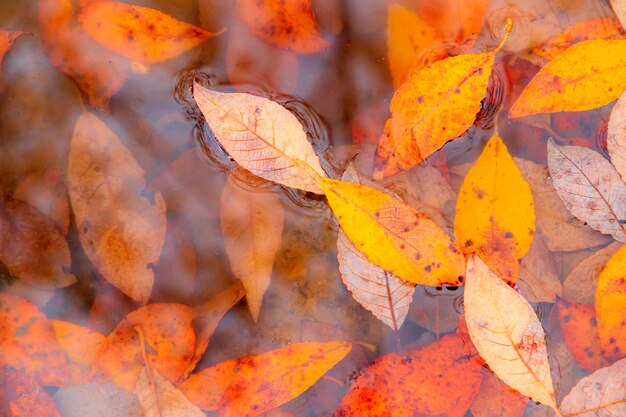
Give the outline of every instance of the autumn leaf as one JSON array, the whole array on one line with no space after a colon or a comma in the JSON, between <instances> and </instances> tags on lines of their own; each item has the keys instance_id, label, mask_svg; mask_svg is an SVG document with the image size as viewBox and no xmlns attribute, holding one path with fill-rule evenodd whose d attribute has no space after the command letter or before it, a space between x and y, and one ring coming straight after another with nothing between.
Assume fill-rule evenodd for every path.
<instances>
[{"instance_id":1,"label":"autumn leaf","mask_svg":"<svg viewBox=\"0 0 626 417\"><path fill-rule=\"evenodd\" d=\"M330 45L322 36L311 5L311 0L289 0L285 1L279 0L237 0L237 5L240 15L253 33L261 39L273 45L281 48L290 49L298 53L305 54L316 53L326 48Z\"/></svg>"},{"instance_id":2,"label":"autumn leaf","mask_svg":"<svg viewBox=\"0 0 626 417\"><path fill-rule=\"evenodd\" d=\"M561 410L564 416L589 417L614 417L626 415L626 389L624 377L626 373L626 357L608 367L599 369L592 374L580 380L570 391L566 397L562 400L561 406Z\"/></svg>"},{"instance_id":3,"label":"autumn leaf","mask_svg":"<svg viewBox=\"0 0 626 417\"><path fill-rule=\"evenodd\" d=\"M611 161L613 165L620 175L623 181L626 182L626 92L624 92L617 101L612 110L608 125L607 142L607 148Z\"/></svg>"},{"instance_id":4,"label":"autumn leaf","mask_svg":"<svg viewBox=\"0 0 626 417\"><path fill-rule=\"evenodd\" d=\"M603 355L609 359L620 359L626 355L626 308L626 280L624 274L624 269L626 265L626 246L622 246L608 261L599 276L595 296L595 305L601 346Z\"/></svg>"},{"instance_id":5,"label":"autumn leaf","mask_svg":"<svg viewBox=\"0 0 626 417\"><path fill-rule=\"evenodd\" d=\"M526 87L510 109L509 118L516 118L534 114L573 111L583 111L603 106L617 99L626 88L626 40L588 40L573 45L560 54L542 68Z\"/></svg>"},{"instance_id":6,"label":"autumn leaf","mask_svg":"<svg viewBox=\"0 0 626 417\"><path fill-rule=\"evenodd\" d=\"M320 176L326 176L300 122L287 109L268 99L244 93L227 94L209 90L194 82L194 96L210 127L219 142L230 155L244 168L261 177L287 186L321 194L322 191L303 164L297 161L302 161Z\"/></svg>"},{"instance_id":7,"label":"autumn leaf","mask_svg":"<svg viewBox=\"0 0 626 417\"><path fill-rule=\"evenodd\" d=\"M626 27L626 1L624 0L611 0L610 2L612 6L613 10L619 19L625 29Z\"/></svg>"},{"instance_id":8,"label":"autumn leaf","mask_svg":"<svg viewBox=\"0 0 626 417\"><path fill-rule=\"evenodd\" d=\"M358 250L366 255L368 260L401 279L415 283L430 285L457 285L462 284L465 259L445 232L438 227L431 219L397 199L380 191L362 185L325 178L320 180L320 185L323 189L343 231Z\"/></svg>"},{"instance_id":9,"label":"autumn leaf","mask_svg":"<svg viewBox=\"0 0 626 417\"><path fill-rule=\"evenodd\" d=\"M545 246L543 236L539 234L535 234L535 238L528 253L523 259L520 265L520 271L518 279L516 283L516 288L525 299L530 302L545 302L554 303L557 297L562 296L562 284L560 280L560 275L553 256Z\"/></svg>"},{"instance_id":10,"label":"autumn leaf","mask_svg":"<svg viewBox=\"0 0 626 417\"><path fill-rule=\"evenodd\" d=\"M87 97L89 104L97 108L107 109L110 98L118 92L124 84L130 72L130 62L126 59L105 49L89 38L86 34L74 20L75 9L72 0L38 0L39 23L42 38L48 49L51 62L76 83L81 92Z\"/></svg>"},{"instance_id":11,"label":"autumn leaf","mask_svg":"<svg viewBox=\"0 0 626 417\"><path fill-rule=\"evenodd\" d=\"M553 60L558 55L574 44L583 41L601 39L607 40L612 39L621 39L625 37L626 33L618 19L611 18L594 18L579 22L569 27L564 31L553 37L541 46L534 49L533 52L549 60Z\"/></svg>"},{"instance_id":12,"label":"autumn leaf","mask_svg":"<svg viewBox=\"0 0 626 417\"><path fill-rule=\"evenodd\" d=\"M387 122L376 153L374 179L381 179L414 166L439 149L448 141L458 137L472 125L479 110L481 101L485 96L496 53L501 49L512 28L512 22L509 18L502 43L495 50L485 53L460 55L439 61L414 73L395 92L390 105L392 116Z\"/></svg>"},{"instance_id":13,"label":"autumn leaf","mask_svg":"<svg viewBox=\"0 0 626 417\"><path fill-rule=\"evenodd\" d=\"M558 413L549 365L543 328L534 311L527 301L495 275L479 257L472 255L468 261L467 274L464 297L465 317L470 337L474 345L491 370L508 385L522 394L551 407Z\"/></svg>"},{"instance_id":14,"label":"autumn leaf","mask_svg":"<svg viewBox=\"0 0 626 417\"><path fill-rule=\"evenodd\" d=\"M609 364L602 356L600 341L598 334L598 328L594 306L591 304L585 304L570 302L563 300L557 300L558 317L564 339L569 350L579 364L585 369L592 372Z\"/></svg>"},{"instance_id":15,"label":"autumn leaf","mask_svg":"<svg viewBox=\"0 0 626 417\"><path fill-rule=\"evenodd\" d=\"M114 52L138 62L155 63L173 58L197 46L209 38L211 34L196 26L179 21L168 15L154 9L112 1L94 1L86 3L79 13L78 20L85 32L101 45Z\"/></svg>"},{"instance_id":16,"label":"autumn leaf","mask_svg":"<svg viewBox=\"0 0 626 417\"><path fill-rule=\"evenodd\" d=\"M38 381L45 385L59 386L64 384L68 377L67 363L64 353L56 338L51 322L32 304L24 299L0 292L0 352L0 367L10 368L22 371L32 376Z\"/></svg>"},{"instance_id":17,"label":"autumn leaf","mask_svg":"<svg viewBox=\"0 0 626 417\"><path fill-rule=\"evenodd\" d=\"M626 224L622 222L626 217L626 186L613 166L597 152L586 148L575 146L559 146L550 139L548 146L548 165L553 182L559 196L569 211L576 217L585 222L591 227L622 242L626 242Z\"/></svg>"},{"instance_id":18,"label":"autumn leaf","mask_svg":"<svg viewBox=\"0 0 626 417\"><path fill-rule=\"evenodd\" d=\"M179 384L178 387L184 394L188 398L202 409L210 411L216 411L221 398L233 379L235 375L241 368L241 366L248 367L257 362L246 360L250 358L236 359L227 360L206 368L192 375L187 379Z\"/></svg>"},{"instance_id":19,"label":"autumn leaf","mask_svg":"<svg viewBox=\"0 0 626 417\"><path fill-rule=\"evenodd\" d=\"M116 387L112 382L101 384L91 382L83 384L64 387L57 390L53 397L58 409L63 417L142 417L142 411L137 399L137 396L121 388Z\"/></svg>"},{"instance_id":20,"label":"autumn leaf","mask_svg":"<svg viewBox=\"0 0 626 417\"><path fill-rule=\"evenodd\" d=\"M26 34L28 32L18 31L7 31L0 28L0 77L2 73L2 62L4 57L7 52L12 46L16 39L22 35Z\"/></svg>"},{"instance_id":21,"label":"autumn leaf","mask_svg":"<svg viewBox=\"0 0 626 417\"><path fill-rule=\"evenodd\" d=\"M483 378L481 389L475 399L470 408L473 417L522 417L528 403L528 399L515 390L508 386L494 375L490 373Z\"/></svg>"},{"instance_id":22,"label":"autumn leaf","mask_svg":"<svg viewBox=\"0 0 626 417\"><path fill-rule=\"evenodd\" d=\"M379 358L362 372L348 391L334 415L336 417L368 417L391 416L398 417L433 416L463 417L479 391L483 377L478 367L467 358L471 352L464 340L456 335L447 335L428 345L412 351L390 353Z\"/></svg>"},{"instance_id":23,"label":"autumn leaf","mask_svg":"<svg viewBox=\"0 0 626 417\"><path fill-rule=\"evenodd\" d=\"M92 364L98 352L103 344L107 342L106 336L81 326L69 322L57 320L51 322L55 333L57 341L65 353L67 359L69 372L68 385L79 384L86 381Z\"/></svg>"},{"instance_id":24,"label":"autumn leaf","mask_svg":"<svg viewBox=\"0 0 626 417\"><path fill-rule=\"evenodd\" d=\"M0 372L0 415L4 416L19 417L30 417L34 416L47 417L61 417L52 399L44 389L30 375L16 371L5 370Z\"/></svg>"},{"instance_id":25,"label":"autumn leaf","mask_svg":"<svg viewBox=\"0 0 626 417\"><path fill-rule=\"evenodd\" d=\"M174 385L160 375L156 370L145 367L141 373L137 384L136 393L143 412L143 417L205 417L205 414L195 405L186 398L182 392L177 389Z\"/></svg>"},{"instance_id":26,"label":"autumn leaf","mask_svg":"<svg viewBox=\"0 0 626 417\"><path fill-rule=\"evenodd\" d=\"M529 250L534 239L535 229L535 219L533 198L530 187L523 177L500 137L496 134L488 142L475 164L466 176L459 192L454 227L456 240L465 254L477 253L490 269L507 282L515 282L519 273L520 263Z\"/></svg>"},{"instance_id":27,"label":"autumn leaf","mask_svg":"<svg viewBox=\"0 0 626 417\"><path fill-rule=\"evenodd\" d=\"M69 193L81 244L89 258L107 280L134 300L145 303L151 295L154 278L150 265L158 262L166 232L165 204L161 195L156 192L153 203L143 194L145 186L144 171L115 134L94 114L84 113L77 122L71 144L68 172Z\"/></svg>"},{"instance_id":28,"label":"autumn leaf","mask_svg":"<svg viewBox=\"0 0 626 417\"><path fill-rule=\"evenodd\" d=\"M52 220L42 214L27 204L18 200L8 197L0 202L0 260L13 275L28 284L38 288L48 289L66 287L76 282L75 276L69 272L71 267L71 258L69 245Z\"/></svg>"},{"instance_id":29,"label":"autumn leaf","mask_svg":"<svg viewBox=\"0 0 626 417\"><path fill-rule=\"evenodd\" d=\"M254 322L258 320L264 294L269 286L275 257L281 245L285 213L279 196L271 184L264 184L262 179L247 177L245 171L241 169L231 173L222 192L220 216L225 249L234 275L241 280L246 290L246 297ZM246 184L249 179L253 184Z\"/></svg>"}]
</instances>

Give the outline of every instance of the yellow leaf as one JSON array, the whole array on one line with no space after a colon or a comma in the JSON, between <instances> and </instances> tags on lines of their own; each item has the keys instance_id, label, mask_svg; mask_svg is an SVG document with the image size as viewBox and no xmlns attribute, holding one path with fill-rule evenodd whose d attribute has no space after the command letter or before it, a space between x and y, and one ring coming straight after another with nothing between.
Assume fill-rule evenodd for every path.
<instances>
[{"instance_id":1,"label":"yellow leaf","mask_svg":"<svg viewBox=\"0 0 626 417\"><path fill-rule=\"evenodd\" d=\"M475 164L466 176L458 195L455 220L455 238L464 254L477 253L488 266L502 278L510 282L515 282L519 273L520 263L525 254L529 251L534 238L535 228L535 219L533 198L531 190L500 137L494 135L489 141Z\"/></svg>"},{"instance_id":2,"label":"yellow leaf","mask_svg":"<svg viewBox=\"0 0 626 417\"><path fill-rule=\"evenodd\" d=\"M368 260L404 280L425 285L457 285L462 284L465 260L463 256L445 232L438 227L431 219L399 200L382 192L365 186L327 178L321 178L319 183L326 195L330 206L337 218L342 229L358 250L366 255Z\"/></svg>"},{"instance_id":3,"label":"yellow leaf","mask_svg":"<svg viewBox=\"0 0 626 417\"><path fill-rule=\"evenodd\" d=\"M595 304L598 327L603 356L609 359L618 359L626 355L626 273L626 245L620 248L608 261L599 276L595 296Z\"/></svg>"},{"instance_id":4,"label":"yellow leaf","mask_svg":"<svg viewBox=\"0 0 626 417\"><path fill-rule=\"evenodd\" d=\"M97 117L89 112L79 118L74 131L70 151L68 173L69 194L81 245L89 258L108 281L134 300L146 303L151 293L154 279L154 275L150 265L156 264L160 256L166 230L165 203L160 193L155 194L153 203L143 195L145 188L144 171L115 134Z\"/></svg>"},{"instance_id":5,"label":"yellow leaf","mask_svg":"<svg viewBox=\"0 0 626 417\"><path fill-rule=\"evenodd\" d=\"M502 381L522 394L542 403L551 406L560 417L560 414L556 408L555 396L548 359L546 345L542 326L533 309L525 299L493 273L479 257L472 255L468 260L464 298L465 316L470 337L477 350L489 367Z\"/></svg>"},{"instance_id":6,"label":"yellow leaf","mask_svg":"<svg viewBox=\"0 0 626 417\"><path fill-rule=\"evenodd\" d=\"M312 169L320 176L326 176L301 124L293 114L275 102L261 97L243 93L227 94L209 90L194 82L194 97L215 136L224 149L244 168L265 179L291 187L322 194L321 190L307 169Z\"/></svg>"},{"instance_id":7,"label":"yellow leaf","mask_svg":"<svg viewBox=\"0 0 626 417\"><path fill-rule=\"evenodd\" d=\"M607 148L613 165L626 183L626 91L620 97L612 110L608 126L607 144Z\"/></svg>"},{"instance_id":8,"label":"yellow leaf","mask_svg":"<svg viewBox=\"0 0 626 417\"><path fill-rule=\"evenodd\" d=\"M514 118L543 113L590 110L607 104L617 99L626 88L626 40L588 40L573 45L557 56L539 71L524 90L510 110L509 117Z\"/></svg>"},{"instance_id":9,"label":"yellow leaf","mask_svg":"<svg viewBox=\"0 0 626 417\"><path fill-rule=\"evenodd\" d=\"M209 38L211 34L198 27L175 19L157 10L108 0L88 2L80 11L78 19L83 29L97 42L110 50L135 61L150 63L165 61L195 47Z\"/></svg>"},{"instance_id":10,"label":"yellow leaf","mask_svg":"<svg viewBox=\"0 0 626 417\"><path fill-rule=\"evenodd\" d=\"M416 165L445 144L463 133L472 125L479 110L481 101L485 96L496 53L501 47L503 43L494 50L486 53L460 55L439 61L414 73L394 94L390 106L392 116L385 127L385 131L380 140L376 155L374 178L380 179ZM512 24L509 19L504 42L507 38Z\"/></svg>"}]
</instances>

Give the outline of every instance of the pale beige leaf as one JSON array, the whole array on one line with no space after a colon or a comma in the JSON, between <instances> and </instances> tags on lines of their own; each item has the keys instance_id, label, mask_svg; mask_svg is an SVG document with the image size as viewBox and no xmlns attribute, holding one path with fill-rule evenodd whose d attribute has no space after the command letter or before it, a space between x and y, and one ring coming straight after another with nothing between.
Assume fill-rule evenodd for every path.
<instances>
[{"instance_id":1,"label":"pale beige leaf","mask_svg":"<svg viewBox=\"0 0 626 417\"><path fill-rule=\"evenodd\" d=\"M279 197L273 185L257 178L251 180L257 184L247 184L246 181L252 177L242 169L234 171L228 178L221 197L221 226L225 247L233 273L243 284L246 290L246 297L253 319L258 320L264 294L269 286L275 257L281 245L284 225L284 210Z\"/></svg>"},{"instance_id":2,"label":"pale beige leaf","mask_svg":"<svg viewBox=\"0 0 626 417\"><path fill-rule=\"evenodd\" d=\"M626 186L613 166L597 152L583 147L575 146L559 146L551 139L548 145L548 166L553 183L559 196L567 208L574 216L590 225L594 229L609 235L622 242L626 241Z\"/></svg>"},{"instance_id":3,"label":"pale beige leaf","mask_svg":"<svg viewBox=\"0 0 626 417\"><path fill-rule=\"evenodd\" d=\"M205 417L205 414L195 405L188 400L181 391L160 375L156 370L144 368L137 383L136 392L139 402L144 412L142 417Z\"/></svg>"},{"instance_id":4,"label":"pale beige leaf","mask_svg":"<svg viewBox=\"0 0 626 417\"><path fill-rule=\"evenodd\" d=\"M488 268L480 258L472 254L468 260L464 298L465 316L470 337L481 356L496 375L508 385L534 400L556 408L555 397L543 329L541 323L530 305L521 295L511 288Z\"/></svg>"},{"instance_id":5,"label":"pale beige leaf","mask_svg":"<svg viewBox=\"0 0 626 417\"><path fill-rule=\"evenodd\" d=\"M159 192L154 195L154 202L144 195L145 189L144 171L115 134L93 113L85 113L79 118L74 131L70 151L68 173L68 182L71 204L74 214L81 244L89 258L107 280L133 299L145 303L150 295L154 279L151 265L157 264L165 237L166 228L165 203Z\"/></svg>"},{"instance_id":6,"label":"pale beige leaf","mask_svg":"<svg viewBox=\"0 0 626 417\"><path fill-rule=\"evenodd\" d=\"M520 266L520 272L516 287L521 295L529 302L545 302L554 303L557 296L561 296L562 290L562 286L556 266L554 263L554 257L546 248L541 234L537 233L528 254L524 257Z\"/></svg>"},{"instance_id":7,"label":"pale beige leaf","mask_svg":"<svg viewBox=\"0 0 626 417\"><path fill-rule=\"evenodd\" d=\"M54 395L53 399L59 411L63 417L144 417L140 405L137 400L136 396L123 389L118 387L112 382L108 382L104 384L90 382L83 384L59 388Z\"/></svg>"},{"instance_id":8,"label":"pale beige leaf","mask_svg":"<svg viewBox=\"0 0 626 417\"><path fill-rule=\"evenodd\" d=\"M571 390L561 403L561 411L565 416L588 417L611 417L626 416L626 357L608 367L602 368L579 381Z\"/></svg>"},{"instance_id":9,"label":"pale beige leaf","mask_svg":"<svg viewBox=\"0 0 626 417\"><path fill-rule=\"evenodd\" d=\"M299 161L306 163L311 169L321 176L326 177L312 146L309 142L301 124L293 114L279 104L268 99L244 93L227 94L209 90L195 83L194 88L194 97L215 136L224 149L243 167L258 176L287 186L321 194L322 191L305 167Z\"/></svg>"},{"instance_id":10,"label":"pale beige leaf","mask_svg":"<svg viewBox=\"0 0 626 417\"><path fill-rule=\"evenodd\" d=\"M618 18L622 24L623 27L626 28L626 0L611 0L611 4L614 11Z\"/></svg>"},{"instance_id":11,"label":"pale beige leaf","mask_svg":"<svg viewBox=\"0 0 626 417\"><path fill-rule=\"evenodd\" d=\"M612 110L608 126L607 144L607 148L613 165L625 182L626 180L626 92L624 92L617 101ZM626 9L626 0L624 6ZM626 10L623 12L626 14Z\"/></svg>"}]
</instances>

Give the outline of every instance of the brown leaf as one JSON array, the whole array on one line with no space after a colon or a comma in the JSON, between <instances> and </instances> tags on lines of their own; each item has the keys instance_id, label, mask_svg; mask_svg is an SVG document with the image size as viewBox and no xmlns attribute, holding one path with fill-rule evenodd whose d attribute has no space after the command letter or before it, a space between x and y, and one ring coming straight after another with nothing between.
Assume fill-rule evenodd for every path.
<instances>
[{"instance_id":1,"label":"brown leaf","mask_svg":"<svg viewBox=\"0 0 626 417\"><path fill-rule=\"evenodd\" d=\"M19 417L61 417L52 399L48 394L30 375L14 371L0 371L0 415L4 416Z\"/></svg>"},{"instance_id":2,"label":"brown leaf","mask_svg":"<svg viewBox=\"0 0 626 417\"><path fill-rule=\"evenodd\" d=\"M621 177L626 183L626 92L620 96L612 110L608 126L607 143L607 147L611 161L616 170L620 173Z\"/></svg>"},{"instance_id":3,"label":"brown leaf","mask_svg":"<svg viewBox=\"0 0 626 417\"><path fill-rule=\"evenodd\" d=\"M480 392L479 392L470 408L473 417L521 417L523 414L529 399L523 396L518 392L508 386L494 375L489 373L484 377Z\"/></svg>"},{"instance_id":4,"label":"brown leaf","mask_svg":"<svg viewBox=\"0 0 626 417\"><path fill-rule=\"evenodd\" d=\"M528 254L524 257L520 265L520 274L516 286L521 295L529 302L555 302L556 296L560 297L562 293L562 286L553 255L549 252L544 243L542 235L537 233Z\"/></svg>"},{"instance_id":5,"label":"brown leaf","mask_svg":"<svg viewBox=\"0 0 626 417\"><path fill-rule=\"evenodd\" d=\"M143 417L205 417L205 414L195 405L188 400L185 395L167 380L160 375L156 370L148 368L144 368L137 383L136 393L143 412Z\"/></svg>"},{"instance_id":6,"label":"brown leaf","mask_svg":"<svg viewBox=\"0 0 626 417\"><path fill-rule=\"evenodd\" d=\"M0 28L0 77L2 74L2 62L4 57L7 52L12 46L16 39L22 35L28 33L21 31L7 31Z\"/></svg>"},{"instance_id":7,"label":"brown leaf","mask_svg":"<svg viewBox=\"0 0 626 417\"><path fill-rule=\"evenodd\" d=\"M99 384L92 382L84 384L61 388L57 390L53 398L57 406L63 417L144 417L136 396L121 388L116 387L112 382L104 384Z\"/></svg>"}]
</instances>

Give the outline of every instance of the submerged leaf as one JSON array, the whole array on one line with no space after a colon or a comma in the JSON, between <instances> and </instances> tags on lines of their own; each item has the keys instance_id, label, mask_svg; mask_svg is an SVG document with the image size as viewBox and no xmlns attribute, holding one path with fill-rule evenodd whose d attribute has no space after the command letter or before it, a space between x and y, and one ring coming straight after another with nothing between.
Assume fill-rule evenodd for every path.
<instances>
[{"instance_id":1,"label":"submerged leaf","mask_svg":"<svg viewBox=\"0 0 626 417\"><path fill-rule=\"evenodd\" d=\"M626 28L626 0L610 0L613 10L619 19L622 24L623 27Z\"/></svg>"},{"instance_id":2,"label":"submerged leaf","mask_svg":"<svg viewBox=\"0 0 626 417\"><path fill-rule=\"evenodd\" d=\"M523 396L518 392L508 386L494 375L490 373L484 377L480 392L478 394L470 409L473 417L521 417L524 413L528 402L528 398Z\"/></svg>"},{"instance_id":3,"label":"submerged leaf","mask_svg":"<svg viewBox=\"0 0 626 417\"><path fill-rule=\"evenodd\" d=\"M30 375L20 372L8 370L0 373L0 415L4 416L19 417L29 417L33 416L50 417L61 417L52 399L48 394Z\"/></svg>"},{"instance_id":4,"label":"submerged leaf","mask_svg":"<svg viewBox=\"0 0 626 417\"><path fill-rule=\"evenodd\" d=\"M626 92L624 92L618 100L612 110L608 126L607 141L607 148L612 164L621 176L622 180L626 183Z\"/></svg>"},{"instance_id":5,"label":"submerged leaf","mask_svg":"<svg viewBox=\"0 0 626 417\"><path fill-rule=\"evenodd\" d=\"M63 417L144 417L136 396L125 390L117 387L111 382L105 384L89 383L67 387L63 387L57 390L53 398L60 412Z\"/></svg>"},{"instance_id":6,"label":"submerged leaf","mask_svg":"<svg viewBox=\"0 0 626 417\"><path fill-rule=\"evenodd\" d=\"M462 44L464 46L471 47L477 38L483 24L489 4L489 0L476 0L467 2L455 0L413 0L416 5L419 15L425 20L434 26L443 38L448 42Z\"/></svg>"},{"instance_id":7,"label":"submerged leaf","mask_svg":"<svg viewBox=\"0 0 626 417\"><path fill-rule=\"evenodd\" d=\"M137 383L136 392L139 402L143 411L143 417L205 417L205 414L195 405L186 398L184 394L168 381L159 374L156 370L148 368L144 368Z\"/></svg>"},{"instance_id":8,"label":"submerged leaf","mask_svg":"<svg viewBox=\"0 0 626 417\"><path fill-rule=\"evenodd\" d=\"M106 343L107 339L105 335L99 333L72 323L58 320L53 320L52 325L57 339L66 356L69 368L69 375L68 382L70 385L82 383L87 380L88 373L95 358L102 345Z\"/></svg>"},{"instance_id":9,"label":"submerged leaf","mask_svg":"<svg viewBox=\"0 0 626 417\"><path fill-rule=\"evenodd\" d=\"M26 33L22 31L7 31L0 28L0 77L2 74L2 62L6 52L10 49L17 38Z\"/></svg>"}]
</instances>

